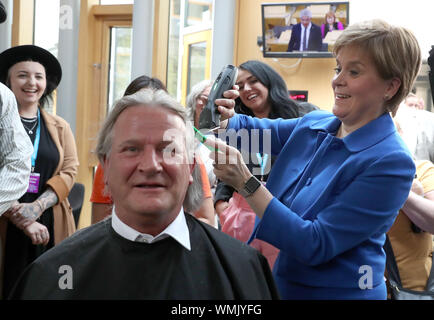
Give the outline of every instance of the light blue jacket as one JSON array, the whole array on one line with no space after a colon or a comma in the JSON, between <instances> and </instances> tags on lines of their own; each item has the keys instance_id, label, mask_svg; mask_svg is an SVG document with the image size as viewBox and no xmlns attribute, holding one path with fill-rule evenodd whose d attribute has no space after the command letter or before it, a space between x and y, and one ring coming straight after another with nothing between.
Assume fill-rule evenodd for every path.
<instances>
[{"instance_id":1,"label":"light blue jacket","mask_svg":"<svg viewBox=\"0 0 434 320\"><path fill-rule=\"evenodd\" d=\"M342 139L334 137L341 121L329 112L320 111L310 113L300 119L282 120L259 119L238 115L230 119L228 129L271 129L271 152L278 156L267 182L267 187L274 197L251 236L267 241L281 250L273 272L282 297L286 299L386 299L386 292L384 280L385 256L383 249L385 234L393 223L398 211L407 199L415 172L415 167L411 156L395 129L392 118L386 113Z\"/></svg>"}]
</instances>

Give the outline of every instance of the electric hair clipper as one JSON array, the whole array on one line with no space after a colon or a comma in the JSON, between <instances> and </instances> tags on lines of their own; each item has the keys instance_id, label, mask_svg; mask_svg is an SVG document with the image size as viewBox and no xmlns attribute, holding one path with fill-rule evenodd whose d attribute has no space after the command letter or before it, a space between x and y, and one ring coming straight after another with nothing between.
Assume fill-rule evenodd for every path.
<instances>
[{"instance_id":1,"label":"electric hair clipper","mask_svg":"<svg viewBox=\"0 0 434 320\"><path fill-rule=\"evenodd\" d=\"M223 93L228 90L232 89L235 83L237 78L238 70L235 66L231 65L226 65L215 80L210 92L208 99L208 102L202 111L200 115L199 122L199 129L207 129L209 130L217 128L220 126L220 113L218 112L217 105L215 105L215 100L223 97Z\"/></svg>"}]
</instances>

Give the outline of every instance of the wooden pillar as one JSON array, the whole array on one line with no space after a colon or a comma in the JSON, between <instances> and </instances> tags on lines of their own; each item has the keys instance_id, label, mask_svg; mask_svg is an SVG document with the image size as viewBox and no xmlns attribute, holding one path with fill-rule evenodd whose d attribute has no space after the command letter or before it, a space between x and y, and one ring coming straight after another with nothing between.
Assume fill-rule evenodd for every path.
<instances>
[{"instance_id":1,"label":"wooden pillar","mask_svg":"<svg viewBox=\"0 0 434 320\"><path fill-rule=\"evenodd\" d=\"M91 11L93 5L99 5L99 0L82 0L80 8L79 44L78 57L77 86L76 135L76 139L78 155L80 164L76 181L85 185L85 195L78 228L86 227L90 225L91 213L90 197L92 189L93 179L93 167L89 165L91 141L96 138L89 135L89 124L93 122L97 121L98 117L92 114L92 108L93 92L96 91L94 87L94 80L98 72L98 68L94 67L94 63L93 59L96 44L94 40L95 20Z\"/></svg>"},{"instance_id":2,"label":"wooden pillar","mask_svg":"<svg viewBox=\"0 0 434 320\"><path fill-rule=\"evenodd\" d=\"M14 0L13 5L13 11L12 34L12 46L25 45L29 44L33 44L33 36L34 14L34 0Z\"/></svg>"}]
</instances>

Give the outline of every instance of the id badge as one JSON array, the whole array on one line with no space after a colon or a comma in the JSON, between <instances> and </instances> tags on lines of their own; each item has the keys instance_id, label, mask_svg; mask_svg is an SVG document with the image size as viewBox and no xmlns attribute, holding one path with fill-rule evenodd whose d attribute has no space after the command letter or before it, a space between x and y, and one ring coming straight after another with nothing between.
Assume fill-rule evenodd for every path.
<instances>
[{"instance_id":1,"label":"id badge","mask_svg":"<svg viewBox=\"0 0 434 320\"><path fill-rule=\"evenodd\" d=\"M27 192L30 193L38 193L39 187L40 175L41 174L32 172L30 175L29 184L29 186Z\"/></svg>"}]
</instances>

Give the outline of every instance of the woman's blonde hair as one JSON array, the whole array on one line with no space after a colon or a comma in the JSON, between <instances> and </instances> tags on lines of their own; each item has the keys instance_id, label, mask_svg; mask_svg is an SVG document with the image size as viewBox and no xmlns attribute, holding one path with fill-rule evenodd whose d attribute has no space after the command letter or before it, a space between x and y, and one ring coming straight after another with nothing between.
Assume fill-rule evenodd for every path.
<instances>
[{"instance_id":1,"label":"woman's blonde hair","mask_svg":"<svg viewBox=\"0 0 434 320\"><path fill-rule=\"evenodd\" d=\"M397 26L393 26L384 21L376 19L355 24L348 27L337 40L334 46L334 54L337 55L342 48L354 45L364 49L371 57L375 65L380 76L386 80L397 78L402 82L396 94L385 102L385 109L395 115L400 104L410 91L412 87L416 77L419 72L421 63L421 52L420 47L416 38L412 32L405 28Z\"/></svg>"}]
</instances>

